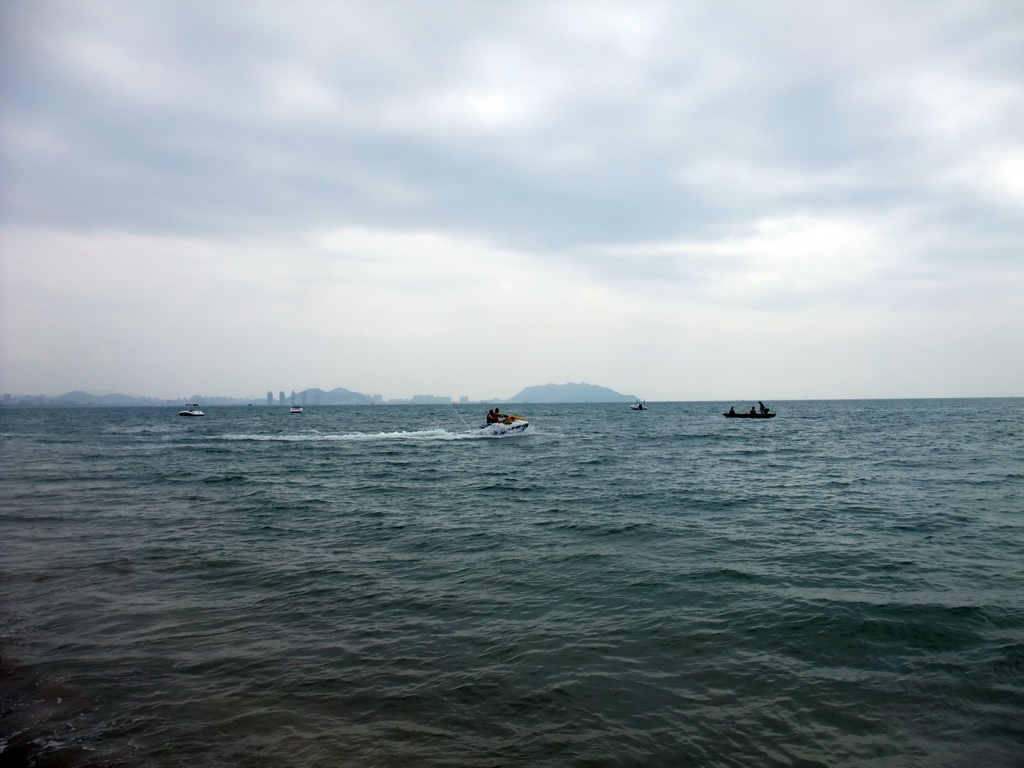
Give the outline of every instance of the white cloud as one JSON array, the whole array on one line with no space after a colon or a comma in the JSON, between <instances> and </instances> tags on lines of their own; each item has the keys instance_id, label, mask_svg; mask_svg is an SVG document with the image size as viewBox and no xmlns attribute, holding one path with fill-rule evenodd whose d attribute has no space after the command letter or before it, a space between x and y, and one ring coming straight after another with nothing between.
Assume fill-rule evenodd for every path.
<instances>
[{"instance_id":1,"label":"white cloud","mask_svg":"<svg viewBox=\"0 0 1024 768\"><path fill-rule=\"evenodd\" d=\"M996 204L1017 210L1024 209L1024 146L1010 146L1012 147L988 149L953 171L950 176L956 183L975 189L978 193Z\"/></svg>"}]
</instances>

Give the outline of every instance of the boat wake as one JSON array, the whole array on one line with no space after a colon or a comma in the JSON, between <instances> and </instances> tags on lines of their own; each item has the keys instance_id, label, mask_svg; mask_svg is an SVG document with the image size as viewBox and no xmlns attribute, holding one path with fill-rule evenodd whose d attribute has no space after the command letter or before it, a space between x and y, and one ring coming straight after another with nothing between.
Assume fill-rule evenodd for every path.
<instances>
[{"instance_id":1,"label":"boat wake","mask_svg":"<svg viewBox=\"0 0 1024 768\"><path fill-rule=\"evenodd\" d=\"M423 430L370 433L327 434L321 433L281 434L274 435L260 434L237 434L207 437L212 440L277 442L374 442L394 440L399 441L458 441L465 440L498 439L521 436L529 430L525 429L502 432L479 428L456 432L441 428Z\"/></svg>"}]
</instances>

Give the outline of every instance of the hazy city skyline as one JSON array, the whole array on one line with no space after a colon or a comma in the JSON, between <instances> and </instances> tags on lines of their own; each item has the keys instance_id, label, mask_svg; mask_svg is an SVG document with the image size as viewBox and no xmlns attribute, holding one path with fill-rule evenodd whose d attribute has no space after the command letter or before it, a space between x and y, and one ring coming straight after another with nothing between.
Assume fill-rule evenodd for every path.
<instances>
[{"instance_id":1,"label":"hazy city skyline","mask_svg":"<svg viewBox=\"0 0 1024 768\"><path fill-rule=\"evenodd\" d=\"M268 390L264 396L246 396L218 394L192 394L171 398L163 398L119 392L88 392L78 389L59 394L43 393L0 393L0 405L58 404L79 405L168 405L183 401L202 401L208 403L265 405L270 406L305 405L374 404L438 404L522 401L533 402L611 402L635 399L634 395L615 391L609 388L584 382L567 382L562 384L531 385L510 396L473 399L466 395L456 396L441 394L414 394L410 396L386 398L380 393L362 393L338 387L328 390L313 388L302 390Z\"/></svg>"},{"instance_id":2,"label":"hazy city skyline","mask_svg":"<svg viewBox=\"0 0 1024 768\"><path fill-rule=\"evenodd\" d=\"M992 0L821 3L523 2L200 4L147 0L9 0L0 17L0 392L119 391L172 399L184 392L243 393L255 382L331 383L392 398L432 392L484 401L542 382L590 381L651 400L700 400L1023 395L1024 387L1024 197L1024 6Z\"/></svg>"}]
</instances>

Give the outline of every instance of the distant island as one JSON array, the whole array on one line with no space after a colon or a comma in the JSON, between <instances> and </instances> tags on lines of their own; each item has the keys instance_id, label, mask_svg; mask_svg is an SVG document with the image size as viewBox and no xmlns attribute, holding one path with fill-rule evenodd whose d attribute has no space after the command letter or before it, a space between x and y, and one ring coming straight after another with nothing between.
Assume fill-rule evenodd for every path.
<instances>
[{"instance_id":1,"label":"distant island","mask_svg":"<svg viewBox=\"0 0 1024 768\"><path fill-rule=\"evenodd\" d=\"M583 383L570 383L563 384L550 384L527 387L513 397L505 401L511 403L567 403L624 402L636 400L634 395L624 395L605 387Z\"/></svg>"},{"instance_id":2,"label":"distant island","mask_svg":"<svg viewBox=\"0 0 1024 768\"><path fill-rule=\"evenodd\" d=\"M407 400L383 400L382 395L369 395L338 387L328 391L312 388L287 394L283 390L276 394L268 391L264 398L241 398L217 396L190 395L179 400L132 396L119 393L98 395L78 390L54 397L4 394L0 400L0 406L130 407L153 406L176 406L183 402L198 402L209 406L256 405L276 406L293 405L313 406L336 405L410 404L445 404L454 402L450 396L416 395ZM527 387L506 401L495 398L484 399L477 402L535 403L589 403L634 401L636 396L621 394L609 388L585 383L548 384ZM468 398L461 398L460 402L469 403Z\"/></svg>"},{"instance_id":3,"label":"distant island","mask_svg":"<svg viewBox=\"0 0 1024 768\"><path fill-rule=\"evenodd\" d=\"M283 390L276 395L270 391L262 398L242 398L218 396L190 395L182 399L210 405L339 405L371 404L381 402L380 396L373 396L351 391L341 387L328 391L318 388L312 388L287 394ZM146 397L136 397L119 393L102 395L95 395L79 390L51 398L36 396L28 398L6 398L3 404L10 405L104 406L109 407L153 406L178 405L181 401Z\"/></svg>"}]
</instances>

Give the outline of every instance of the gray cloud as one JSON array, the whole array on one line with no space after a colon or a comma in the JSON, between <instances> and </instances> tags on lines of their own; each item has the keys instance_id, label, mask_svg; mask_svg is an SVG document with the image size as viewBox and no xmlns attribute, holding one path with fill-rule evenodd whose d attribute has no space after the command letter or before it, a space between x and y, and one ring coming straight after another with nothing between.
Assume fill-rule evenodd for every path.
<instances>
[{"instance_id":1,"label":"gray cloud","mask_svg":"<svg viewBox=\"0 0 1024 768\"><path fill-rule=\"evenodd\" d=\"M1021 270L1024 151L1024 14L1003 2L775 4L579 3L305 3L15 2L3 8L0 200L6 230L136 234L150 238L298 241L320 231L438 232L564 265L616 290L726 306L791 309L825 300L895 307L912 300L926 316L940 300L971 307L972 285L993 282L1005 302L1021 297L1011 286ZM758 274L764 289L722 296L710 287ZM846 251L828 232L876 233L863 252ZM847 285L820 265L856 273ZM1019 370L999 391L1020 385ZM804 255L787 261L790 246Z\"/></svg>"}]
</instances>

